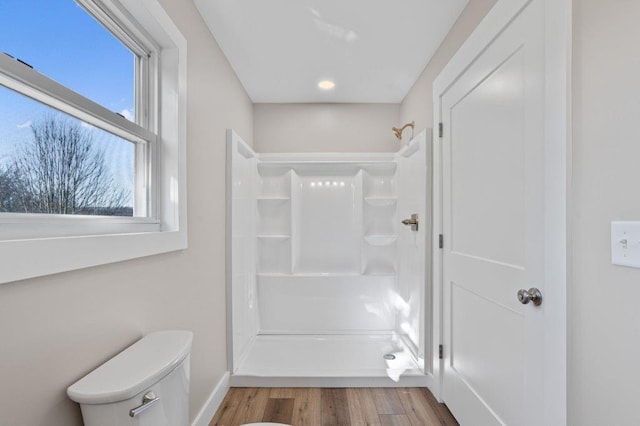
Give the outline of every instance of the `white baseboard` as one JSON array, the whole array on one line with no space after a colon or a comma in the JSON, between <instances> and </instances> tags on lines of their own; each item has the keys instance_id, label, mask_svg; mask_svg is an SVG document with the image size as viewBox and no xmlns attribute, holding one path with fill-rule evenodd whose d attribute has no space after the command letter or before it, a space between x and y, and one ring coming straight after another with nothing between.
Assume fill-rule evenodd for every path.
<instances>
[{"instance_id":1,"label":"white baseboard","mask_svg":"<svg viewBox=\"0 0 640 426\"><path fill-rule=\"evenodd\" d=\"M402 376L399 380L395 381L387 377L312 377L294 376L288 377L239 375L235 374L231 379L231 386L236 387L315 387L328 388L363 387L428 387L428 377L425 375L413 375Z\"/></svg>"},{"instance_id":2,"label":"white baseboard","mask_svg":"<svg viewBox=\"0 0 640 426\"><path fill-rule=\"evenodd\" d=\"M230 385L230 373L226 372L217 384L202 408L194 420L191 426L207 426L221 404L229 389Z\"/></svg>"}]
</instances>

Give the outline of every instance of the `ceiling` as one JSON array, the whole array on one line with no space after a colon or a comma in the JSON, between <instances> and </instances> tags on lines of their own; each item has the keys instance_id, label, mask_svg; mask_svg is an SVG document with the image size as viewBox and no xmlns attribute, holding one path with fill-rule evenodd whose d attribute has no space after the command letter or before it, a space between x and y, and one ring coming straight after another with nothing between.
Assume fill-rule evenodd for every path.
<instances>
[{"instance_id":1,"label":"ceiling","mask_svg":"<svg viewBox=\"0 0 640 426\"><path fill-rule=\"evenodd\" d=\"M331 102L354 103L396 103L401 102L432 56L469 0L194 0L213 34L254 103L306 103ZM323 80L335 81L335 88L327 91L319 90L317 83Z\"/></svg>"}]
</instances>

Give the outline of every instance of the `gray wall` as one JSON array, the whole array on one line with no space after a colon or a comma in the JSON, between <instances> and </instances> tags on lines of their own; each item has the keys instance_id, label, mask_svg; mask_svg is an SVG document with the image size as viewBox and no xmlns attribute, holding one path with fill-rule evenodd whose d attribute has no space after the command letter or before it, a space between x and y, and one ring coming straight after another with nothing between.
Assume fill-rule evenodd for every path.
<instances>
[{"instance_id":1,"label":"gray wall","mask_svg":"<svg viewBox=\"0 0 640 426\"><path fill-rule=\"evenodd\" d=\"M67 386L147 332L165 329L186 329L195 331L191 367L191 414L193 418L226 370L225 289L225 129L232 126L250 144L253 137L252 104L191 1L160 1L188 41L188 192L189 250L150 257L36 279L0 285L0 424L15 426L72 426L81 424L80 408L68 399L65 392Z\"/></svg>"},{"instance_id":2,"label":"gray wall","mask_svg":"<svg viewBox=\"0 0 640 426\"><path fill-rule=\"evenodd\" d=\"M573 162L571 215L572 229L572 285L569 295L570 304L569 411L570 425L640 425L640 411L638 407L638 394L640 347L640 270L610 265L610 222L614 220L640 220L640 55L638 42L640 38L640 2L636 0L574 0L573 145Z\"/></svg>"},{"instance_id":3,"label":"gray wall","mask_svg":"<svg viewBox=\"0 0 640 426\"><path fill-rule=\"evenodd\" d=\"M254 104L255 148L257 152L391 152L399 150L400 145L390 129L400 124L400 104L328 104Z\"/></svg>"},{"instance_id":4,"label":"gray wall","mask_svg":"<svg viewBox=\"0 0 640 426\"><path fill-rule=\"evenodd\" d=\"M496 0L469 0L469 2L418 79L401 104L400 111L400 122L416 121L416 132L418 132L426 128L433 128L433 82L452 57L496 2Z\"/></svg>"}]
</instances>

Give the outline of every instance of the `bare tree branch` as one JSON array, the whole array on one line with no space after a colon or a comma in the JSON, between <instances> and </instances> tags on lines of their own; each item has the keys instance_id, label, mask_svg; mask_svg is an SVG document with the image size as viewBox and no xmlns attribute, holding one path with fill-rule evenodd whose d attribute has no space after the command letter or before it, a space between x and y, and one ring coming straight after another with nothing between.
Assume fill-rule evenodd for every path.
<instances>
[{"instance_id":1,"label":"bare tree branch","mask_svg":"<svg viewBox=\"0 0 640 426\"><path fill-rule=\"evenodd\" d=\"M124 205L129 197L129 192L117 182L106 165L104 152L95 146L91 132L83 128L78 123L51 115L38 122L31 125L33 140L19 147L11 166L5 169L0 178L6 178L6 183L0 179L0 198L6 189L12 202L0 206L3 211L17 211L35 213L74 214L116 214L131 213Z\"/></svg>"}]
</instances>

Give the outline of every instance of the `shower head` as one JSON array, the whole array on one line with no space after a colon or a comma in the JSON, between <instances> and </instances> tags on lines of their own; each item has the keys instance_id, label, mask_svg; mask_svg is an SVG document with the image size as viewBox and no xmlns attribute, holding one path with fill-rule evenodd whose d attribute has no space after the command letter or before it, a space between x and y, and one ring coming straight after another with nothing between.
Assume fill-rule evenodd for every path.
<instances>
[{"instance_id":1,"label":"shower head","mask_svg":"<svg viewBox=\"0 0 640 426\"><path fill-rule=\"evenodd\" d=\"M413 136L413 132L415 125L415 120L411 122L406 124L400 128L394 127L392 127L392 131L399 141L403 140L402 139L402 133L406 127L411 127L412 131L412 138Z\"/></svg>"}]
</instances>

